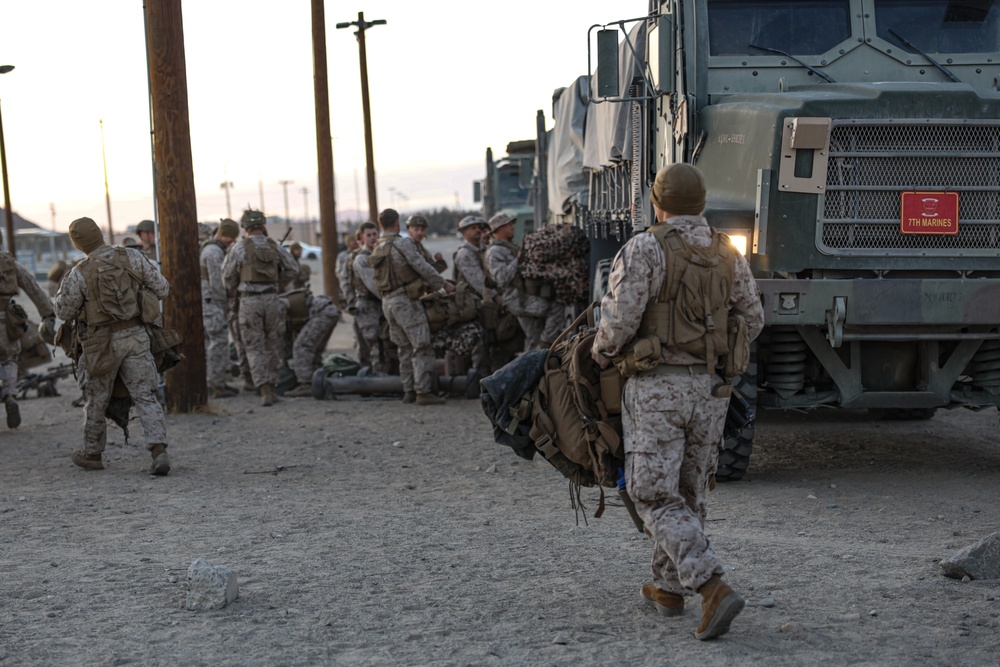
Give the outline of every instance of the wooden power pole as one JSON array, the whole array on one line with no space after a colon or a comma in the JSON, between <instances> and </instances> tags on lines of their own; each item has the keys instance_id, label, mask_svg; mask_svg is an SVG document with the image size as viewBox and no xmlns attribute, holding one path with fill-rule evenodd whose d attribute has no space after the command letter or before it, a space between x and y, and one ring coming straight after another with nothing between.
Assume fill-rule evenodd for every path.
<instances>
[{"instance_id":1,"label":"wooden power pole","mask_svg":"<svg viewBox=\"0 0 1000 667\"><path fill-rule=\"evenodd\" d=\"M330 119L327 65L324 0L311 0L314 77L315 117L317 145L318 185L323 271L325 294L338 301L339 284L336 274L336 265L339 242L337 227L332 139Z\"/></svg>"},{"instance_id":2,"label":"wooden power pole","mask_svg":"<svg viewBox=\"0 0 1000 667\"><path fill-rule=\"evenodd\" d=\"M207 400L206 371L200 285L200 270L196 204L190 137L181 0L145 0L145 21L154 142L154 169L159 229L158 234L163 273L171 285L170 295L164 303L165 324L178 329L184 340L181 350L186 359L166 374L168 410L184 413L205 405Z\"/></svg>"}]
</instances>

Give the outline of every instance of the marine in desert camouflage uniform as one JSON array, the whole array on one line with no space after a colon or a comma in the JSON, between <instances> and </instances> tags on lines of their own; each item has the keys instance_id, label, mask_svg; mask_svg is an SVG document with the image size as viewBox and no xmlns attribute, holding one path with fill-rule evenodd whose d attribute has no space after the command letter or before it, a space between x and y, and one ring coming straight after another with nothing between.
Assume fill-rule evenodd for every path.
<instances>
[{"instance_id":1,"label":"marine in desert camouflage uniform","mask_svg":"<svg viewBox=\"0 0 1000 667\"><path fill-rule=\"evenodd\" d=\"M229 332L227 308L228 304L228 294L222 275L222 267L226 253L239 235L239 224L228 218L221 221L213 239L206 240L201 246L200 261L202 303L206 357L207 384L211 398L225 398L237 395L238 390L226 384L226 377L230 369Z\"/></svg>"},{"instance_id":2,"label":"marine in desert camouflage uniform","mask_svg":"<svg viewBox=\"0 0 1000 667\"><path fill-rule=\"evenodd\" d=\"M282 360L283 338L286 328L287 305L278 295L298 273L297 265L287 250L266 235L266 219L260 211L248 209L241 216L241 225L245 230L245 237L228 251L223 266L223 277L228 291L239 294L238 319L241 339L246 353L253 383L260 393L262 406L269 406L279 401L276 392Z\"/></svg>"},{"instance_id":3,"label":"marine in desert camouflage uniform","mask_svg":"<svg viewBox=\"0 0 1000 667\"><path fill-rule=\"evenodd\" d=\"M519 248L512 241L515 231L515 218L501 212L492 218L489 223L493 233L493 239L486 251L485 260L489 275L496 284L504 307L516 317L525 335L524 351L548 347L562 331L564 309L563 305L536 295L529 295L524 290L524 283L518 269L518 258Z\"/></svg>"},{"instance_id":4,"label":"marine in desert camouflage uniform","mask_svg":"<svg viewBox=\"0 0 1000 667\"><path fill-rule=\"evenodd\" d=\"M359 348L363 343L370 351L370 368L373 375L385 375L386 369L381 347L380 334L381 324L384 318L380 297L375 281L374 271L369 263L369 258L378 238L378 229L374 223L365 223L359 228L360 244L348 273L351 290L355 298L355 311L356 335L360 337Z\"/></svg>"},{"instance_id":5,"label":"marine in desert camouflage uniform","mask_svg":"<svg viewBox=\"0 0 1000 667\"><path fill-rule=\"evenodd\" d=\"M78 366L78 376L85 401L84 449L73 452L72 459L75 464L86 469L104 469L101 453L105 450L107 426L105 414L117 377L122 381L136 408L152 459L150 473L165 476L170 469L163 409L157 399L158 374L150 348L150 338L135 306L132 313L118 313L126 319L118 319L105 311L92 291L101 279L99 269L113 264L123 252L133 290L146 289L162 301L168 295L169 285L156 266L136 250L108 246L95 222L89 218L80 218L71 223L69 230L70 241L87 256L66 275L55 299L55 313L66 322L75 322L81 339L99 340L104 336L110 336L109 347L99 354L113 357L110 371L94 377L88 370L88 353L86 341Z\"/></svg>"},{"instance_id":6,"label":"marine in desert camouflage uniform","mask_svg":"<svg viewBox=\"0 0 1000 667\"><path fill-rule=\"evenodd\" d=\"M12 254L0 250L0 400L5 404L7 428L17 428L21 422L19 407L16 398L18 379L18 360L22 352L21 339L23 328L15 333L13 338L8 328L9 309L12 305L11 301L22 289L36 307L42 320L42 338L51 343L55 333L55 326L53 306L49 297L37 282L33 274L17 262ZM4 239L0 233L0 242Z\"/></svg>"},{"instance_id":7,"label":"marine in desert camouflage uniform","mask_svg":"<svg viewBox=\"0 0 1000 667\"><path fill-rule=\"evenodd\" d=\"M704 535L705 496L715 471L729 398L713 395L721 380L706 364L706 360L673 348L663 347L661 365L650 372L637 374L626 382L622 403L627 489L654 542L652 565L653 582L642 587L643 598L665 615L677 615L683 612L684 596L699 592L703 598L703 616L695 637L706 640L725 633L744 604L739 594L722 581L723 565ZM601 302L601 319L593 348L594 360L604 368L636 337L646 307L656 302L666 275L666 255L658 240L649 232L634 235L616 256L610 276L609 291ZM704 217L705 189L702 173L688 164L673 164L658 172L651 194L658 222L672 224L689 245L708 248L713 235ZM759 294L748 264L736 254L729 312L744 315L752 340L763 329L763 314Z\"/></svg>"},{"instance_id":8,"label":"marine in desert camouflage uniform","mask_svg":"<svg viewBox=\"0 0 1000 667\"><path fill-rule=\"evenodd\" d=\"M143 220L136 225L136 231L139 241L141 252L152 262L158 265L159 259L157 254L156 241L156 226L153 220Z\"/></svg>"},{"instance_id":9,"label":"marine in desert camouflage uniform","mask_svg":"<svg viewBox=\"0 0 1000 667\"><path fill-rule=\"evenodd\" d=\"M394 209L387 209L379 215L379 223L383 233L373 254L373 261L378 253L386 258L383 264L374 264L377 284L386 318L389 324L391 341L398 346L401 378L404 390L404 402L415 402L421 405L440 404L446 402L432 393L432 375L435 359L426 313L419 300L407 294L408 286L417 285L420 279L425 287L434 290L444 288L446 292L454 292L454 286L442 278L434 266L430 264L411 238L399 236L399 215ZM412 293L418 291L412 286Z\"/></svg>"},{"instance_id":10,"label":"marine in desert camouflage uniform","mask_svg":"<svg viewBox=\"0 0 1000 667\"><path fill-rule=\"evenodd\" d=\"M298 385L286 392L286 396L295 397L312 396L312 375L322 364L322 358L334 329L340 318L340 312L332 298L324 295L316 295L308 294L307 301L309 319L296 337L292 348L293 358L293 368Z\"/></svg>"}]
</instances>

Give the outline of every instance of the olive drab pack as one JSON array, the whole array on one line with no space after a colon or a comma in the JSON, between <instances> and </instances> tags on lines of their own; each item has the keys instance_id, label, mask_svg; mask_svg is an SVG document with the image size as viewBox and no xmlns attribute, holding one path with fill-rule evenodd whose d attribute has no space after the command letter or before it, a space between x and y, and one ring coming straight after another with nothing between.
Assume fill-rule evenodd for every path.
<instances>
[{"instance_id":1,"label":"olive drab pack","mask_svg":"<svg viewBox=\"0 0 1000 667\"><path fill-rule=\"evenodd\" d=\"M404 261L395 260L392 256L392 248L399 239L398 235L382 236L376 245L369 258L369 263L373 268L375 275L376 287L382 297L402 287L407 287L407 295L411 298L419 298L421 290L422 282L418 273Z\"/></svg>"},{"instance_id":2,"label":"olive drab pack","mask_svg":"<svg viewBox=\"0 0 1000 667\"><path fill-rule=\"evenodd\" d=\"M621 396L624 382L614 365L603 371L591 359L591 351L596 334L592 305L554 341L546 356L544 373L531 400L529 436L537 450L572 483L575 510L579 508L579 488L583 486L617 487L624 463L621 421ZM604 508L604 494L602 487L600 504L593 516L600 517Z\"/></svg>"},{"instance_id":3,"label":"olive drab pack","mask_svg":"<svg viewBox=\"0 0 1000 667\"><path fill-rule=\"evenodd\" d=\"M460 283L452 294L444 294L439 291L420 297L421 303L424 307L431 332L436 332L447 327L478 320L481 299L475 292L468 283Z\"/></svg>"},{"instance_id":4,"label":"olive drab pack","mask_svg":"<svg viewBox=\"0 0 1000 667\"><path fill-rule=\"evenodd\" d=\"M112 261L108 262L102 258L90 257L83 259L78 266L85 280L89 297L85 303L83 319L91 328L114 322L124 322L141 316L138 294L141 282L128 266L129 261L126 248L115 248Z\"/></svg>"},{"instance_id":5,"label":"olive drab pack","mask_svg":"<svg viewBox=\"0 0 1000 667\"><path fill-rule=\"evenodd\" d=\"M685 352L705 360L711 371L720 370L727 380L744 373L749 357L749 340L747 327L741 316L730 316L729 309L737 252L723 233L712 230L712 241L708 247L697 247L687 243L673 225L660 223L647 229L661 245L666 258L666 275L655 301L651 301L642 317L636 338L616 361L623 373L627 376L650 369L659 363L661 351L664 347Z\"/></svg>"},{"instance_id":6,"label":"olive drab pack","mask_svg":"<svg viewBox=\"0 0 1000 667\"><path fill-rule=\"evenodd\" d=\"M19 291L16 260L10 253L4 252L0 252L0 297L12 297L17 295Z\"/></svg>"},{"instance_id":7,"label":"olive drab pack","mask_svg":"<svg viewBox=\"0 0 1000 667\"><path fill-rule=\"evenodd\" d=\"M277 284L279 277L279 253L277 244L273 239L265 237L267 242L263 244L256 243L248 236L242 241L246 259L240 270L240 281L250 283L268 283Z\"/></svg>"}]
</instances>

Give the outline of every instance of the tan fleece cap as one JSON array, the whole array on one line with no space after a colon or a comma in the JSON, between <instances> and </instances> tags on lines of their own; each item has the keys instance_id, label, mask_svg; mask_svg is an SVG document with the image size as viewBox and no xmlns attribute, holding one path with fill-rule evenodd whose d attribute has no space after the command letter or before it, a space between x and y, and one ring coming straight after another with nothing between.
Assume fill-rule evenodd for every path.
<instances>
[{"instance_id":1,"label":"tan fleece cap","mask_svg":"<svg viewBox=\"0 0 1000 667\"><path fill-rule=\"evenodd\" d=\"M218 238L236 238L239 236L240 230L239 224L231 219L227 218L221 220L217 232Z\"/></svg>"},{"instance_id":2,"label":"tan fleece cap","mask_svg":"<svg viewBox=\"0 0 1000 667\"><path fill-rule=\"evenodd\" d=\"M89 255L90 253L104 244L104 239L103 234L95 222L90 217L83 217L73 221L70 225L69 230L70 239L74 246L81 251Z\"/></svg>"},{"instance_id":3,"label":"tan fleece cap","mask_svg":"<svg viewBox=\"0 0 1000 667\"><path fill-rule=\"evenodd\" d=\"M662 168L657 172L654 183L650 191L650 199L658 208L669 213L680 215L698 215L704 211L706 200L706 188L703 174L697 167L684 163L675 163Z\"/></svg>"}]
</instances>

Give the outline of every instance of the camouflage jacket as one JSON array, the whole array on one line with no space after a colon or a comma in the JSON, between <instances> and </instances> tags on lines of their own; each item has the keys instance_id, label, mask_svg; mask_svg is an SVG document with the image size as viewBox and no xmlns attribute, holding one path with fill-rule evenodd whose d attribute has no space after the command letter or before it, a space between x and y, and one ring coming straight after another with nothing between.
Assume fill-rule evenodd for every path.
<instances>
[{"instance_id":1,"label":"camouflage jacket","mask_svg":"<svg viewBox=\"0 0 1000 667\"><path fill-rule=\"evenodd\" d=\"M609 290L601 302L601 320L593 346L595 351L609 358L616 356L635 336L648 303L656 299L666 275L666 257L659 242L651 233L640 233L628 240L615 257L609 280ZM746 318L751 340L755 339L763 329L764 315L758 289L749 266L743 258L737 258L730 301L730 310ZM669 220L688 244L705 248L712 243L711 229L703 216L676 216ZM685 352L664 348L661 361L668 364L687 365L705 362Z\"/></svg>"},{"instance_id":2,"label":"camouflage jacket","mask_svg":"<svg viewBox=\"0 0 1000 667\"><path fill-rule=\"evenodd\" d=\"M456 283L464 282L472 287L476 294L484 298L492 297L492 289L487 296L483 267L483 247L475 246L466 241L454 253L454 278Z\"/></svg>"},{"instance_id":3,"label":"camouflage jacket","mask_svg":"<svg viewBox=\"0 0 1000 667\"><path fill-rule=\"evenodd\" d=\"M54 301L55 313L61 320L72 321L80 315L86 301L90 299L84 275L78 264L65 276ZM142 279L142 286L150 291L160 300L165 299L169 292L169 284L154 263L149 261L139 250L127 249L129 268ZM114 257L115 248L104 244L88 254L88 258L110 261Z\"/></svg>"},{"instance_id":4,"label":"camouflage jacket","mask_svg":"<svg viewBox=\"0 0 1000 667\"><path fill-rule=\"evenodd\" d=\"M247 261L246 249L243 242L237 242L226 254L222 269L223 277L226 288L231 292L250 293L274 291L274 286L264 283L253 283L241 281L240 276L241 269ZM293 281L298 274L298 264L288 250L279 244L275 244L278 255L279 270L278 291L284 291L287 285ZM257 234L246 237L254 244L266 244L270 240L265 236Z\"/></svg>"},{"instance_id":5,"label":"camouflage jacket","mask_svg":"<svg viewBox=\"0 0 1000 667\"><path fill-rule=\"evenodd\" d=\"M201 276L201 292L203 301L225 307L227 300L227 290L222 278L222 267L226 253L220 243L210 241L203 244L200 255Z\"/></svg>"},{"instance_id":6,"label":"camouflage jacket","mask_svg":"<svg viewBox=\"0 0 1000 667\"><path fill-rule=\"evenodd\" d=\"M352 270L355 281L352 282L357 297L371 299L376 301L380 300L379 294L375 282L375 277L374 270L370 265L368 260L372 252L367 248L362 248L354 257ZM367 293L362 294L359 288L360 286L364 287Z\"/></svg>"}]
</instances>

